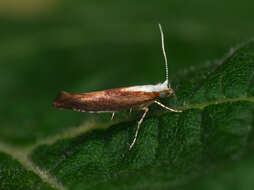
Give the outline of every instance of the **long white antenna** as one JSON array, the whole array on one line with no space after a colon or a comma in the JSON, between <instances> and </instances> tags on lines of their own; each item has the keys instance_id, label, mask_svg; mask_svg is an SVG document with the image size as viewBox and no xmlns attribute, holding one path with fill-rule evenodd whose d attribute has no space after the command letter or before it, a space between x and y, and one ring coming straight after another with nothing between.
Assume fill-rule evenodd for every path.
<instances>
[{"instance_id":1,"label":"long white antenna","mask_svg":"<svg viewBox=\"0 0 254 190\"><path fill-rule=\"evenodd\" d=\"M164 45L164 36L162 28L160 23L158 24L160 31L161 37L162 49L164 57L166 70L166 80L169 86L168 75L168 69L167 58Z\"/></svg>"}]
</instances>

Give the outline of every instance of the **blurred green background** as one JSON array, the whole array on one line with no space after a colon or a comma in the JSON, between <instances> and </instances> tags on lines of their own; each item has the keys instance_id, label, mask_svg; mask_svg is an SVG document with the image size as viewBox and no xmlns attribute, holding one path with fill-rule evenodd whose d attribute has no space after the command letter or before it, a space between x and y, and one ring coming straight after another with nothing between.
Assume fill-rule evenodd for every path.
<instances>
[{"instance_id":1,"label":"blurred green background","mask_svg":"<svg viewBox=\"0 0 254 190\"><path fill-rule=\"evenodd\" d=\"M90 114L79 113L70 111L59 111L52 108L52 101L60 90L75 92L85 92L132 85L153 84L164 80L165 75L160 40L160 36L157 24L161 23L164 29L169 66L169 75L172 76L196 65L204 64L222 57L233 47L238 44L246 41L254 36L254 1L249 0L235 1L202 0L188 1L183 0L137 1L120 1L106 0L102 1L90 0L86 1L50 0L0 0L0 7L0 142L19 146L30 145L38 140L58 134L70 127L78 127Z\"/></svg>"}]
</instances>

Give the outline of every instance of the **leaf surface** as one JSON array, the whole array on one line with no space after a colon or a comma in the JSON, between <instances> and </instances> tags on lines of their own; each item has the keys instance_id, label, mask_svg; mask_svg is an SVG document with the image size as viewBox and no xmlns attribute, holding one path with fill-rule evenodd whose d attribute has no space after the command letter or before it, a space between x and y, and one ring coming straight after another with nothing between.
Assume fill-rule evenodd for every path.
<instances>
[{"instance_id":1,"label":"leaf surface","mask_svg":"<svg viewBox=\"0 0 254 190\"><path fill-rule=\"evenodd\" d=\"M43 190L54 190L56 189L52 187L48 184L42 181L41 178L32 171L26 168L22 165L16 160L9 155L3 152L0 152L0 189L3 190L11 190L15 189L22 190L32 190L36 189Z\"/></svg>"},{"instance_id":2,"label":"leaf surface","mask_svg":"<svg viewBox=\"0 0 254 190\"><path fill-rule=\"evenodd\" d=\"M212 188L212 187L229 189L237 184L242 188L252 184L251 176L254 176L253 165L253 124L254 88L253 84L254 64L254 41L250 42L239 47L219 62L201 67L178 75L173 81L172 86L176 88L176 92L178 99L176 108L184 110L182 114L163 111L157 106L152 106L152 111L142 124L136 144L131 151L127 150L136 130L136 121L122 122L105 129L97 129L68 138L61 138L52 143L41 144L35 147L30 154L30 159L40 168L47 171L68 189L156 189L188 189L192 187L197 189ZM171 99L161 100L169 106L175 106Z\"/></svg>"}]
</instances>

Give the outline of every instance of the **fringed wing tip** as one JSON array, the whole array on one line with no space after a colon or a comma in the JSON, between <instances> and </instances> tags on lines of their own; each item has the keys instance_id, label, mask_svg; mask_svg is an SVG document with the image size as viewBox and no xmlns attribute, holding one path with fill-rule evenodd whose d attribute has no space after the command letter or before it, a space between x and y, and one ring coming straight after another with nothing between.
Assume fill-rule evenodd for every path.
<instances>
[{"instance_id":1,"label":"fringed wing tip","mask_svg":"<svg viewBox=\"0 0 254 190\"><path fill-rule=\"evenodd\" d=\"M57 96L54 101L53 104L54 107L56 108L60 108L61 104L65 101L72 97L72 94L68 92L64 91L61 91Z\"/></svg>"}]
</instances>

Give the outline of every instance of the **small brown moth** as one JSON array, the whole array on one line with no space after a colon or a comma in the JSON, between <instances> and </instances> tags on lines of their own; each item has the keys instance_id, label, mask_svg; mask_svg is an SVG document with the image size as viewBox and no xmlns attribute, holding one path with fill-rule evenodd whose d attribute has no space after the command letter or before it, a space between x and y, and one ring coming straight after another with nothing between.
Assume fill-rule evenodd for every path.
<instances>
[{"instance_id":1,"label":"small brown moth","mask_svg":"<svg viewBox=\"0 0 254 190\"><path fill-rule=\"evenodd\" d=\"M115 112L123 110L130 110L134 109L143 110L144 112L141 118L138 123L134 138L129 148L129 150L132 148L136 141L140 126L149 110L148 106L155 103L167 110L174 112L183 112L180 110L176 110L168 107L164 105L157 100L159 98L164 98L170 96L171 94L175 95L173 90L170 87L168 80L168 68L167 59L164 46L164 37L161 25L159 23L159 27L161 35L162 50L164 57L165 61L166 73L166 78L165 82L154 85L149 85L135 86L125 87L100 91L85 93L80 93L76 94L63 91L61 91L55 100L53 104L55 108L64 109L70 109L76 111L82 112L97 113L108 112L112 113L111 120L113 119Z\"/></svg>"}]
</instances>

